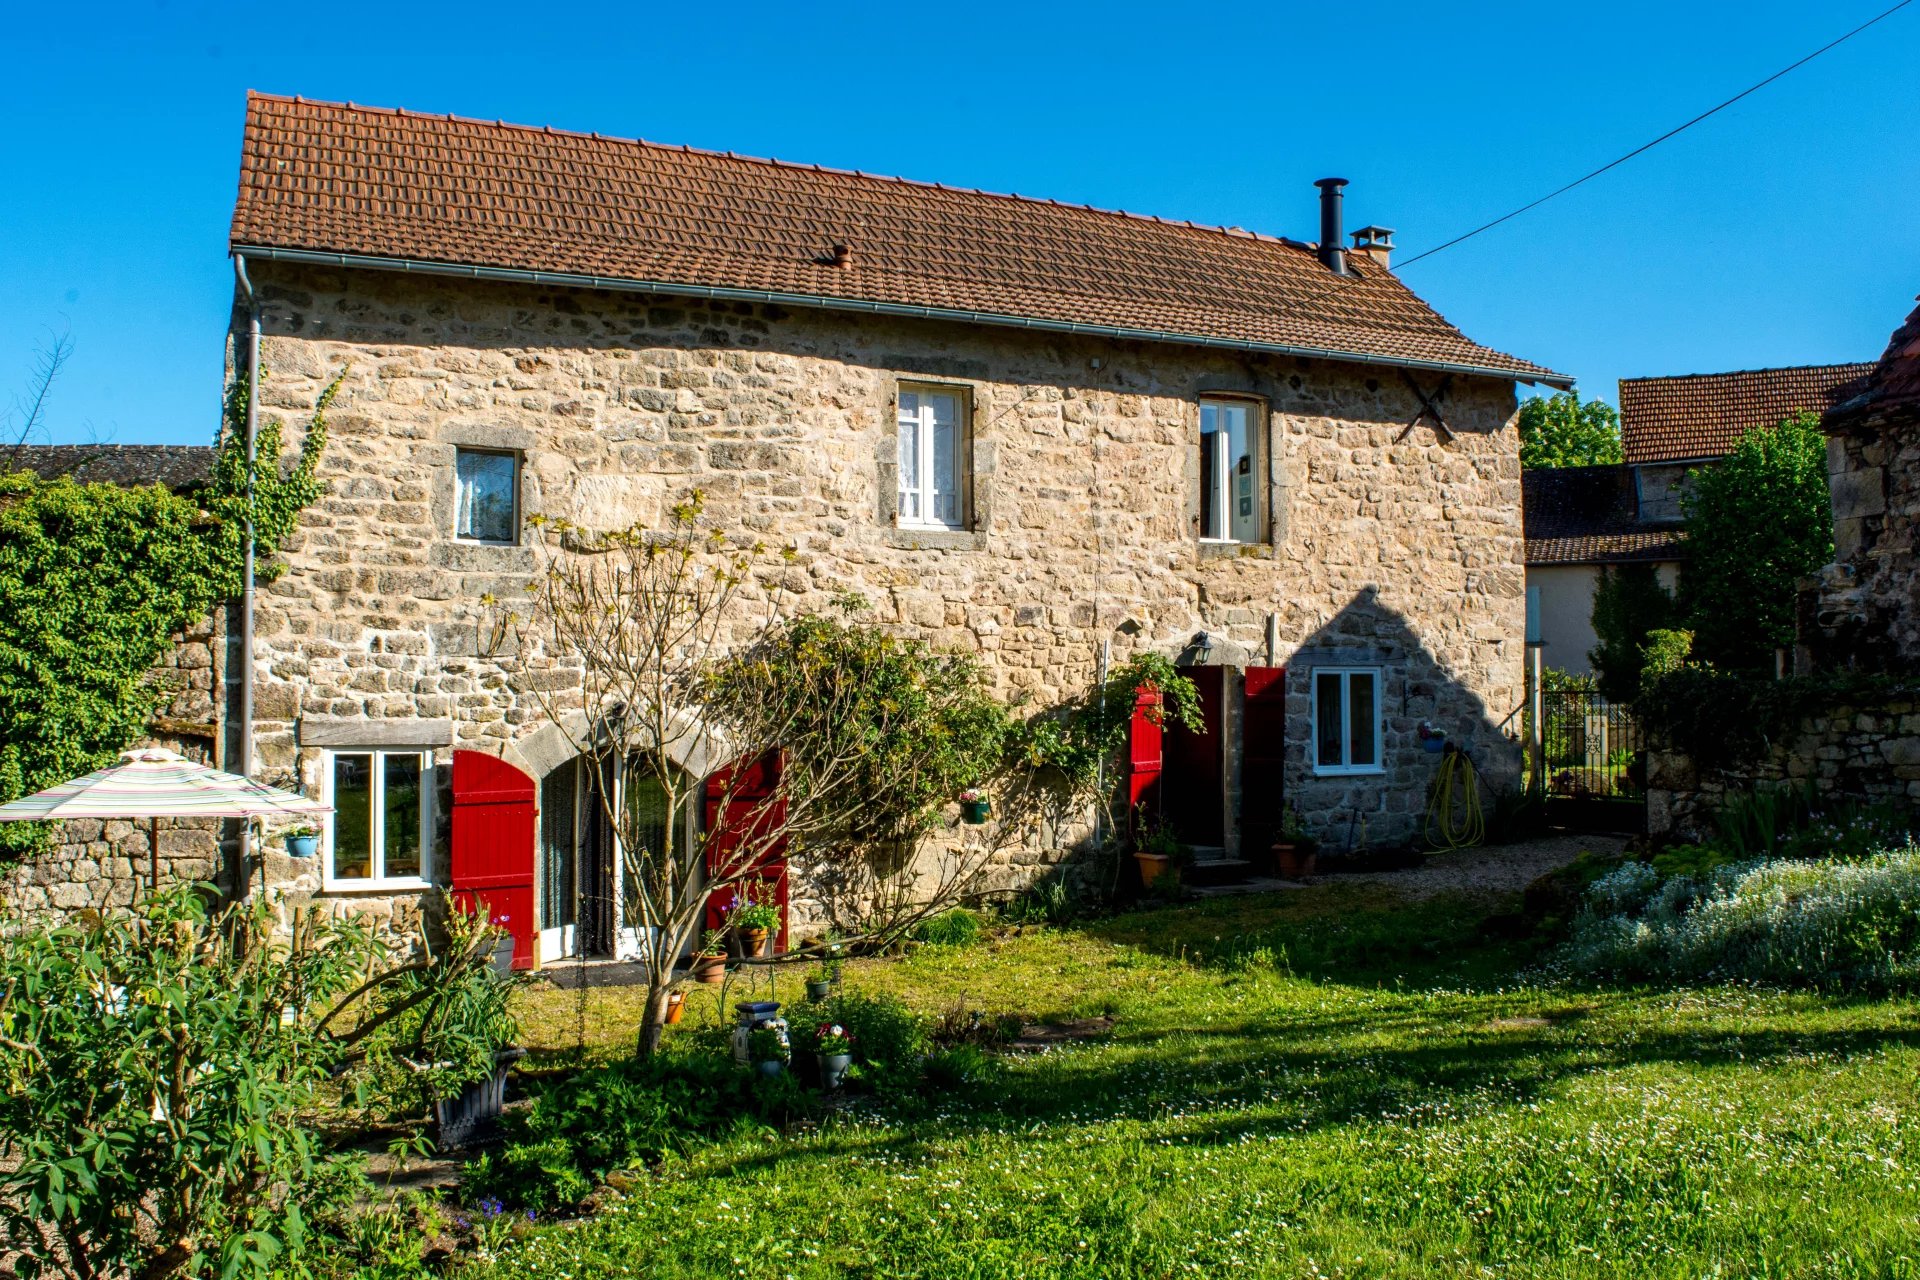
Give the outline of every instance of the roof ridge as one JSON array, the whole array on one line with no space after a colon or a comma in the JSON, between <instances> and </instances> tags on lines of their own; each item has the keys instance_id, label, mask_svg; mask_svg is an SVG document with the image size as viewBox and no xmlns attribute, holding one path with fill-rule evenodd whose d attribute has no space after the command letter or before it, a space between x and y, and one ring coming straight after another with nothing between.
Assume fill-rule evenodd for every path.
<instances>
[{"instance_id":1,"label":"roof ridge","mask_svg":"<svg viewBox=\"0 0 1920 1280\"><path fill-rule=\"evenodd\" d=\"M494 127L513 131L644 147L656 150L726 159L792 171L824 173L883 183L1012 202L1023 205L1050 205L1108 217L1116 217L1225 235L1235 239L1262 241L1304 251L1314 248L1311 242L1229 226L1182 220L1077 202L977 188L805 162L784 160L599 132L590 132L441 113L272 93L248 89L248 99L371 113L395 117Z\"/></svg>"},{"instance_id":2,"label":"roof ridge","mask_svg":"<svg viewBox=\"0 0 1920 1280\"><path fill-rule=\"evenodd\" d=\"M1691 380L1756 374L1845 369L1870 369L1876 364L1873 360L1778 366L1771 366L1747 369L1660 375L1643 375L1635 377L1623 377L1618 380L1620 384Z\"/></svg>"}]
</instances>

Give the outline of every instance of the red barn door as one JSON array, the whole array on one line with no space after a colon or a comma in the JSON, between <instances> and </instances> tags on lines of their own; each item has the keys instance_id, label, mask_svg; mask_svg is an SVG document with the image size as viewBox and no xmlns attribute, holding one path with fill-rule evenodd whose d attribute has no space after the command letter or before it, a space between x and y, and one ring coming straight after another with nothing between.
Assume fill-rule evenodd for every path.
<instances>
[{"instance_id":1,"label":"red barn door","mask_svg":"<svg viewBox=\"0 0 1920 1280\"><path fill-rule=\"evenodd\" d=\"M452 900L464 911L485 911L488 921L512 935L514 969L532 967L536 926L534 903L537 791L535 781L513 765L483 752L457 749L453 754L453 799L451 833Z\"/></svg>"},{"instance_id":2,"label":"red barn door","mask_svg":"<svg viewBox=\"0 0 1920 1280\"><path fill-rule=\"evenodd\" d=\"M1129 726L1128 759L1126 790L1128 805L1128 830L1137 842L1143 824L1156 825L1160 815L1163 757L1162 695L1157 689L1147 688L1139 690Z\"/></svg>"},{"instance_id":3,"label":"red barn door","mask_svg":"<svg viewBox=\"0 0 1920 1280\"><path fill-rule=\"evenodd\" d=\"M743 841L762 839L786 821L785 799L774 795L779 783L781 762L777 753L744 765L730 765L710 775L704 786L703 824L709 835L705 848L708 876L739 873L733 862ZM705 921L709 929L720 928L742 885L751 880L769 892L780 911L780 926L773 945L777 952L788 948L788 914L789 892L785 837L780 837L757 855L755 864L745 878L708 896ZM737 783L732 780L735 768L743 770Z\"/></svg>"}]
</instances>

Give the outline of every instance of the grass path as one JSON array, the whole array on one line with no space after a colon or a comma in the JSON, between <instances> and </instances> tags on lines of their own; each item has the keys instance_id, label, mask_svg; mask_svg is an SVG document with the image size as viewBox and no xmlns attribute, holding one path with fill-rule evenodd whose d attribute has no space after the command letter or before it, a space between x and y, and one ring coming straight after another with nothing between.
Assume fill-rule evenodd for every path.
<instances>
[{"instance_id":1,"label":"grass path","mask_svg":"<svg viewBox=\"0 0 1920 1280\"><path fill-rule=\"evenodd\" d=\"M867 1101L804 1133L747 1135L669 1163L591 1221L534 1231L495 1264L499 1276L799 1277L1390 1276L1920 1276L1920 1015L1912 1004L1748 992L1577 991L1521 982L1527 949L1480 935L1489 901L1448 897L1409 902L1382 885L1330 884L1285 894L1200 904L852 966L850 986L896 992L931 1014L956 1005L1037 1017L1115 1016L1106 1041L1012 1062L955 1091L883 1105ZM536 989L525 1002L529 1030L547 1053L580 1050L578 993ZM632 1027L634 992L588 991L587 1054L623 1051ZM714 1002L699 1002L692 1020L717 1018Z\"/></svg>"}]
</instances>

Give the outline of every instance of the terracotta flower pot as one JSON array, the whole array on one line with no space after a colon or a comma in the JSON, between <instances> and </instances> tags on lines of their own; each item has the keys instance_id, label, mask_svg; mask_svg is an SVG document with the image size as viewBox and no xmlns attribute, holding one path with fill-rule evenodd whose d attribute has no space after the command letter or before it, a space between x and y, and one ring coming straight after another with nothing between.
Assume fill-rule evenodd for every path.
<instances>
[{"instance_id":1,"label":"terracotta flower pot","mask_svg":"<svg viewBox=\"0 0 1920 1280\"><path fill-rule=\"evenodd\" d=\"M742 954L749 957L758 957L765 954L770 932L763 929L741 929L738 933Z\"/></svg>"},{"instance_id":2,"label":"terracotta flower pot","mask_svg":"<svg viewBox=\"0 0 1920 1280\"><path fill-rule=\"evenodd\" d=\"M1140 852L1135 852L1134 857L1138 867L1143 887L1150 886L1171 866L1172 859L1168 855Z\"/></svg>"},{"instance_id":3,"label":"terracotta flower pot","mask_svg":"<svg viewBox=\"0 0 1920 1280\"><path fill-rule=\"evenodd\" d=\"M668 994L664 1017L665 1024L671 1025L680 1022L684 1012L684 993L675 991Z\"/></svg>"},{"instance_id":4,"label":"terracotta flower pot","mask_svg":"<svg viewBox=\"0 0 1920 1280\"><path fill-rule=\"evenodd\" d=\"M1318 856L1312 846L1303 847L1295 843L1282 841L1274 844L1272 848L1276 874L1282 879L1297 880L1308 878L1314 874Z\"/></svg>"},{"instance_id":5,"label":"terracotta flower pot","mask_svg":"<svg viewBox=\"0 0 1920 1280\"><path fill-rule=\"evenodd\" d=\"M710 984L718 984L724 981L726 960L725 955L703 954L694 957L691 966L691 974L695 981Z\"/></svg>"}]
</instances>

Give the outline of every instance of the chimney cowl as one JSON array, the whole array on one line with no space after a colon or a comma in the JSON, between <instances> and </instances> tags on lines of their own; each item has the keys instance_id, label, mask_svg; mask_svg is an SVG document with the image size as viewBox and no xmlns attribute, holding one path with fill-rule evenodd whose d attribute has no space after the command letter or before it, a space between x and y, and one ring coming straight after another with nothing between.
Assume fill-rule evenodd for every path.
<instances>
[{"instance_id":1,"label":"chimney cowl","mask_svg":"<svg viewBox=\"0 0 1920 1280\"><path fill-rule=\"evenodd\" d=\"M850 245L842 243L832 245L830 261L832 265L838 268L847 268L851 266L852 258L852 249Z\"/></svg>"},{"instance_id":2,"label":"chimney cowl","mask_svg":"<svg viewBox=\"0 0 1920 1280\"><path fill-rule=\"evenodd\" d=\"M1318 250L1319 259L1335 274L1344 276L1348 274L1345 258L1343 227L1343 188L1349 183L1345 178L1330 177L1317 180L1314 185L1320 189L1321 229Z\"/></svg>"},{"instance_id":3,"label":"chimney cowl","mask_svg":"<svg viewBox=\"0 0 1920 1280\"><path fill-rule=\"evenodd\" d=\"M1393 229L1370 224L1351 233L1353 251L1364 254L1383 268L1390 268L1390 260L1394 245L1392 239Z\"/></svg>"}]
</instances>

